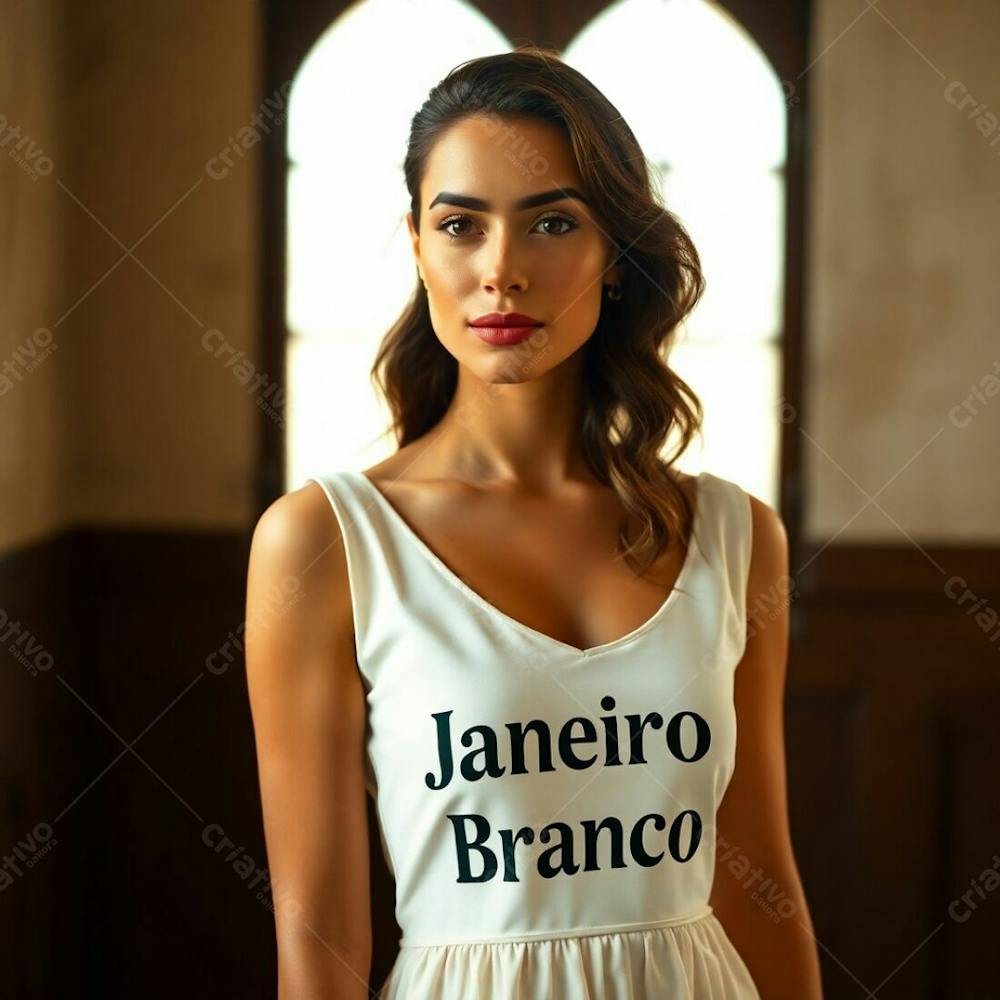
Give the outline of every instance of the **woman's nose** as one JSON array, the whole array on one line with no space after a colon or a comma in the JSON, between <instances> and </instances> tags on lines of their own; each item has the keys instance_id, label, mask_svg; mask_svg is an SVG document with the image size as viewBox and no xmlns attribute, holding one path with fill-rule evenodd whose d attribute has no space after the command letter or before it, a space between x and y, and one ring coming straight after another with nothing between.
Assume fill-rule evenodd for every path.
<instances>
[{"instance_id":1,"label":"woman's nose","mask_svg":"<svg viewBox=\"0 0 1000 1000\"><path fill-rule=\"evenodd\" d=\"M487 251L487 263L482 276L482 287L487 291L504 293L513 290L525 292L528 283L526 274L522 266L515 258L516 252L508 236L499 235Z\"/></svg>"}]
</instances>

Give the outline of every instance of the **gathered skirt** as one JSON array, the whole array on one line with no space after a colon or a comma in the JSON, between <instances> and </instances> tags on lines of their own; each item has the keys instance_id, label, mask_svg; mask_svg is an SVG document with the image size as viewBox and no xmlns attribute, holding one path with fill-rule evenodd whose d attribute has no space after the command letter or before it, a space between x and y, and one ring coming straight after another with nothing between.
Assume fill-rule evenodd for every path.
<instances>
[{"instance_id":1,"label":"gathered skirt","mask_svg":"<svg viewBox=\"0 0 1000 1000\"><path fill-rule=\"evenodd\" d=\"M759 994L747 968L711 908L694 919L626 930L584 931L558 936L503 938L440 944L403 943L394 965L378 995L379 1000L621 1000L759 1000Z\"/></svg>"}]
</instances>

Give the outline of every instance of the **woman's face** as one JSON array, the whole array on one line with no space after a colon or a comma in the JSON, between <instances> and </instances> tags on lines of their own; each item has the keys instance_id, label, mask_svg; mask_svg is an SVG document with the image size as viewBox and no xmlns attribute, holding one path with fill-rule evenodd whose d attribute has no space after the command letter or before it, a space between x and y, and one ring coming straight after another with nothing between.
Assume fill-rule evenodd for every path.
<instances>
[{"instance_id":1,"label":"woman's face","mask_svg":"<svg viewBox=\"0 0 1000 1000\"><path fill-rule=\"evenodd\" d=\"M420 193L420 234L415 231L411 212L406 216L418 269L426 287L433 329L443 346L464 366L486 382L517 382L539 377L572 355L593 333L600 313L603 286L621 278L621 264L608 271L614 249L586 204L568 193L571 188L584 195L582 179L567 141L553 125L533 119L513 118L502 119L473 116L458 122L438 140L428 159ZM543 324L518 344L495 342L510 339L502 334L488 342L470 324L488 313L521 313ZM519 208L518 201L562 189L540 203Z\"/></svg>"}]
</instances>

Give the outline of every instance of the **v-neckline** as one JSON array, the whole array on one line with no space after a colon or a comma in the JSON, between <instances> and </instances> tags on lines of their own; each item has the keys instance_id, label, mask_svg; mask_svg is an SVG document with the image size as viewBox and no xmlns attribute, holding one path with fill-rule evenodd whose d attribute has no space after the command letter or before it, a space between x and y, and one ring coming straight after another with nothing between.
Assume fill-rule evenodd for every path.
<instances>
[{"instance_id":1,"label":"v-neckline","mask_svg":"<svg viewBox=\"0 0 1000 1000\"><path fill-rule=\"evenodd\" d=\"M522 622L498 608L470 586L433 551L369 477L361 470L347 470L374 496L377 504L441 575L487 613L502 620L515 629L535 639L579 657L591 657L620 646L642 635L656 624L666 613L683 590L696 560L695 551L700 542L700 528L703 512L705 471L695 477L695 493L691 535L680 571L672 588L661 604L648 619L626 634L598 645L582 648L549 635Z\"/></svg>"}]
</instances>

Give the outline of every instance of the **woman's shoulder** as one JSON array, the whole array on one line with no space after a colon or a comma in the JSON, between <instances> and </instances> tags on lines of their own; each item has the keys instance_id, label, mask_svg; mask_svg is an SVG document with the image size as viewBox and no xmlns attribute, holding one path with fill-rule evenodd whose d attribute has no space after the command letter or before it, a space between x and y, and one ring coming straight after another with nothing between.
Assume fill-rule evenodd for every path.
<instances>
[{"instance_id":1,"label":"woman's shoulder","mask_svg":"<svg viewBox=\"0 0 1000 1000\"><path fill-rule=\"evenodd\" d=\"M337 521L332 515L328 498L318 479L311 478L298 488L291 490L274 500L260 516L254 530L254 538L272 549L283 550L289 557L297 552L306 554L318 544L328 543L333 537L339 536Z\"/></svg>"},{"instance_id":2,"label":"woman's shoulder","mask_svg":"<svg viewBox=\"0 0 1000 1000\"><path fill-rule=\"evenodd\" d=\"M787 529L781 516L773 507L756 496L744 490L749 501L751 525L751 559L750 574L753 579L765 581L769 587L780 578L787 578L789 571L789 547Z\"/></svg>"},{"instance_id":3,"label":"woman's shoulder","mask_svg":"<svg viewBox=\"0 0 1000 1000\"><path fill-rule=\"evenodd\" d=\"M351 600L347 561L339 523L319 482L311 480L274 500L260 516L253 531L248 568L248 590L267 595L281 606L297 605L296 616L307 622L313 616L318 627L325 617L331 626L347 628L351 623Z\"/></svg>"}]
</instances>

